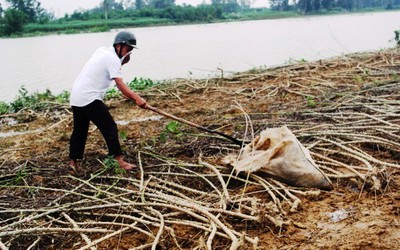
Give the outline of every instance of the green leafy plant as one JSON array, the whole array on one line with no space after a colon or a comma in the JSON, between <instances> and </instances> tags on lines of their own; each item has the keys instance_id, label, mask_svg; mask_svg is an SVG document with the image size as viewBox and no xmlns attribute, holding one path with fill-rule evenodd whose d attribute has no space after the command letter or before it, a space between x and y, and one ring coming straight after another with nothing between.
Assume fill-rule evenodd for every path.
<instances>
[{"instance_id":1,"label":"green leafy plant","mask_svg":"<svg viewBox=\"0 0 400 250\"><path fill-rule=\"evenodd\" d=\"M11 107L13 112L16 112L24 108L33 107L36 103L33 97L29 96L28 93L28 92L24 86L23 86L18 90L19 95L14 101L10 103Z\"/></svg>"},{"instance_id":2,"label":"green leafy plant","mask_svg":"<svg viewBox=\"0 0 400 250\"><path fill-rule=\"evenodd\" d=\"M18 91L18 95L16 99L8 104L2 103L0 105L0 114L16 112L26 108L35 110L39 110L45 108L49 106L49 102L53 102L64 103L68 102L70 94L69 92L65 91L58 95L54 96L48 88L45 92L41 93L36 92L32 94L28 93L28 90L23 85Z\"/></svg>"},{"instance_id":3,"label":"green leafy plant","mask_svg":"<svg viewBox=\"0 0 400 250\"><path fill-rule=\"evenodd\" d=\"M108 90L107 91L105 97L105 99L111 99L117 97L121 95L121 92L115 87L112 88Z\"/></svg>"},{"instance_id":4,"label":"green leafy plant","mask_svg":"<svg viewBox=\"0 0 400 250\"><path fill-rule=\"evenodd\" d=\"M180 123L176 121L172 121L167 124L164 130L165 131L162 131L160 135L160 139L162 142L166 142L168 138L168 137L173 136L177 136L182 135L182 133L180 129L181 125Z\"/></svg>"},{"instance_id":5,"label":"green leafy plant","mask_svg":"<svg viewBox=\"0 0 400 250\"><path fill-rule=\"evenodd\" d=\"M173 122L169 122L166 127L166 130L171 133L175 134L179 134L181 133L180 128L181 124L180 123L176 121L171 121Z\"/></svg>"},{"instance_id":6,"label":"green leafy plant","mask_svg":"<svg viewBox=\"0 0 400 250\"><path fill-rule=\"evenodd\" d=\"M136 91L140 90L144 90L148 88L152 87L159 84L159 82L151 80L151 79L138 78L134 78L132 81L127 84L132 90ZM121 92L116 88L118 87L114 87L107 90L105 98L108 99L109 99L117 97L121 95Z\"/></svg>"},{"instance_id":7,"label":"green leafy plant","mask_svg":"<svg viewBox=\"0 0 400 250\"><path fill-rule=\"evenodd\" d=\"M0 101L0 115L1 115L5 114L9 112L11 107L6 102Z\"/></svg>"},{"instance_id":8,"label":"green leafy plant","mask_svg":"<svg viewBox=\"0 0 400 250\"><path fill-rule=\"evenodd\" d=\"M103 165L108 169L109 169L113 170L115 174L120 175L122 175L126 173L126 170L121 168L120 167L117 161L113 157L109 156L103 160Z\"/></svg>"},{"instance_id":9,"label":"green leafy plant","mask_svg":"<svg viewBox=\"0 0 400 250\"><path fill-rule=\"evenodd\" d=\"M160 83L158 82L156 82L150 79L138 78L135 77L128 85L131 89L136 90L144 90L148 88L152 87Z\"/></svg>"},{"instance_id":10,"label":"green leafy plant","mask_svg":"<svg viewBox=\"0 0 400 250\"><path fill-rule=\"evenodd\" d=\"M69 102L70 96L70 92L66 91L61 92L63 93L58 94L55 98L56 101L60 103L65 103Z\"/></svg>"}]
</instances>

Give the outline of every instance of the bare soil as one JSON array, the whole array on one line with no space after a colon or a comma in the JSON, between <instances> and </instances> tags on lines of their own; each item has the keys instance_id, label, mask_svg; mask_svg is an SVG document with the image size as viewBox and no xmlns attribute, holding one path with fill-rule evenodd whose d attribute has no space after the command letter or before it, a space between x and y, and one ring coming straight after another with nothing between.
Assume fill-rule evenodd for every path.
<instances>
[{"instance_id":1,"label":"bare soil","mask_svg":"<svg viewBox=\"0 0 400 250\"><path fill-rule=\"evenodd\" d=\"M109 185L107 191L111 191L118 187L137 191L135 180L142 180L150 186L162 182L154 177L167 181L163 184L170 187L175 183L211 194L200 199L199 194L179 187L173 187L182 194L186 195L208 209L231 229L258 241L257 247L248 240L240 245L241 249L400 249L400 62L400 53L396 48L384 51L358 54L309 63L305 62L269 69L254 70L227 77L200 80L184 79L161 85L139 93L151 105L172 114L246 141L251 140L251 131L256 135L263 129L287 125L305 146L309 148L317 162L334 183L335 190L327 191L290 187L263 176L271 184L271 193L256 181L245 183L246 175L231 181L227 187L231 196L244 194L264 205L273 204L281 210L273 214L273 209L263 211L280 222L265 218L259 206L256 213L259 219L254 221L212 209L218 204L217 193L204 179L177 175L185 172L180 166L205 175L213 172L197 166L199 159L217 167L227 183L230 169L222 164L222 159L229 154L237 154L241 148L224 138L182 124L176 131L168 131L167 126L171 121L147 110L143 110L121 97L106 101L122 133L121 140L127 159L143 167L122 175L105 166L107 150L102 136L93 125L90 130L81 172L75 179L68 165L68 142L72 127L72 116L68 105L49 104L49 109L38 111L26 110L1 117L1 133L14 132L29 132L0 138L0 231L9 233L0 237L1 249L64 249L84 249L86 243L82 234L86 234L92 242L111 232L71 232L53 229L70 227L66 214L76 222L118 222L122 225L109 225L101 228L118 231L128 222L129 217L106 217L118 213L118 209L100 208L79 211L78 202L95 197L89 203L94 206L103 204L99 197L112 203L116 198L105 192L99 196L88 183L93 175L103 170L98 181L92 185ZM205 249L211 231L171 221L192 221L200 223L201 219L189 214L182 214L168 221L168 215L177 209L153 206L165 216L164 224L173 229L163 230L156 249ZM97 249L132 249L136 247L150 249L162 220L146 218L143 214L148 213L157 218L157 212L143 208L142 213L134 210L142 205L138 204L126 213L120 210L120 214L147 219L154 224L137 225L154 236L150 236L135 229L128 229L97 244ZM217 235L212 242L212 249L229 249L232 245L232 239ZM78 195L72 194L63 198L66 193L85 182L86 186ZM200 210L180 204L185 210L204 215ZM208 179L224 192L215 176ZM159 200L150 195L145 200L153 204ZM231 212L242 212L233 201ZM136 197L140 201L141 194L134 193L123 197ZM299 206L291 210L296 197L300 201ZM113 177L127 178L115 182L108 178ZM67 209L59 208L70 203L75 204ZM317 192L317 195L305 195L306 192ZM251 123L246 123L245 114L250 118ZM91 230L90 225L77 224ZM44 215L50 208L55 210ZM22 230L35 229L27 233Z\"/></svg>"}]
</instances>

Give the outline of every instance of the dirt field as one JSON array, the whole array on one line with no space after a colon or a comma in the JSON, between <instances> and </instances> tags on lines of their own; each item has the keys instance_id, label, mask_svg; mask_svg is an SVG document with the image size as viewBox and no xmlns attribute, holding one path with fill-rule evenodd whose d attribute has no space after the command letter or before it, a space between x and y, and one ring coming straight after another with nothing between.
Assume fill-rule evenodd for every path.
<instances>
[{"instance_id":1,"label":"dirt field","mask_svg":"<svg viewBox=\"0 0 400 250\"><path fill-rule=\"evenodd\" d=\"M231 167L223 164L222 159L229 154L238 154L241 147L220 136L200 131L185 125L177 125L155 113L137 107L122 98L107 100L121 133L121 142L129 160L140 166L130 173L122 173L107 161L105 144L98 130L91 126L81 173L72 173L68 166L68 142L72 127L72 117L68 105L50 104L48 109L37 111L28 110L1 116L0 161L0 249L94 249L152 249L236 249L392 249L400 249L400 51L392 49L371 53L356 54L322 61L296 64L269 69L254 70L227 77L221 72L220 78L199 80L182 79L170 84L160 85L140 93L152 106L242 140L249 141L264 129L286 125L311 152L316 162L334 184L334 190L330 191L292 187L261 174L235 176Z\"/></svg>"}]
</instances>

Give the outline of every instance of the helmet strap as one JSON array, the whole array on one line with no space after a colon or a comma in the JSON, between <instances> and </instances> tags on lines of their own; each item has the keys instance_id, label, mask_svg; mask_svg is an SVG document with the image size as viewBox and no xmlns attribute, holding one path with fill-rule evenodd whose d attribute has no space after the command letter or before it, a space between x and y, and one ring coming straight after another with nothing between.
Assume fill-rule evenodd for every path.
<instances>
[{"instance_id":1,"label":"helmet strap","mask_svg":"<svg viewBox=\"0 0 400 250\"><path fill-rule=\"evenodd\" d=\"M123 44L119 44L120 46L119 45L119 50L117 50L117 48L118 44L117 43L114 47L115 51L120 59L121 57L122 59L122 48Z\"/></svg>"}]
</instances>

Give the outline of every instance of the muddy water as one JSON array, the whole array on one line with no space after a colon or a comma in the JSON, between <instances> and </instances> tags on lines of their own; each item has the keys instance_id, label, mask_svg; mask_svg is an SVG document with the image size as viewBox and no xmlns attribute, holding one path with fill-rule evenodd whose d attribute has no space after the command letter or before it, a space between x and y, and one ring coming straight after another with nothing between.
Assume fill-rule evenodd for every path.
<instances>
[{"instance_id":1,"label":"muddy water","mask_svg":"<svg viewBox=\"0 0 400 250\"><path fill-rule=\"evenodd\" d=\"M379 49L394 46L394 30L399 29L398 23L393 20L400 20L400 12L390 12L312 17L253 21L197 25L141 28L130 29L137 35L139 48L131 58L131 62L123 67L126 80L132 80L135 76L149 78L156 80L186 77L199 78L219 74L223 71L225 75L237 71L242 71L264 66L271 66L284 64L292 60L313 60L331 57L353 52ZM40 37L12 39L0 39L0 101L10 101L16 97L19 88L24 84L29 91L43 91L47 88L56 93L70 89L75 78L84 64L97 47L111 44L116 31L102 33L67 35L55 35Z\"/></svg>"}]
</instances>

